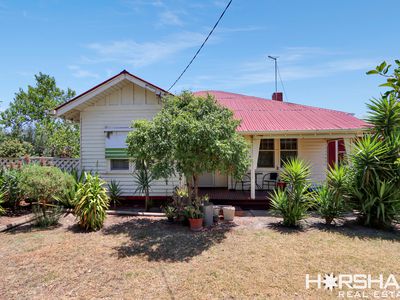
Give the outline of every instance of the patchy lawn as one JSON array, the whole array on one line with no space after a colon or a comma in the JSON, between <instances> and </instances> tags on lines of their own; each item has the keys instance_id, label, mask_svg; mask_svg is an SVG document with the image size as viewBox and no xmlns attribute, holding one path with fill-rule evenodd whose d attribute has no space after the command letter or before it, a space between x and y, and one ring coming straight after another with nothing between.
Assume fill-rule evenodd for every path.
<instances>
[{"instance_id":1,"label":"patchy lawn","mask_svg":"<svg viewBox=\"0 0 400 300\"><path fill-rule=\"evenodd\" d=\"M350 223L342 227L327 227L320 224L318 219L310 219L303 230L288 230L274 224L280 220L273 217L250 217L236 218L236 224L226 224L209 231L194 233L179 225L170 225L163 219L109 216L104 229L98 232L84 233L75 226L73 216L62 219L62 226L49 230L39 230L26 226L10 232L0 234L0 299L38 299L78 297L82 299L95 298L162 299L188 299L269 298L292 299L337 298L337 292L305 290L305 274L330 273L363 273L376 275L393 273L400 277L400 236L398 231L385 232L366 229Z\"/></svg>"}]
</instances>

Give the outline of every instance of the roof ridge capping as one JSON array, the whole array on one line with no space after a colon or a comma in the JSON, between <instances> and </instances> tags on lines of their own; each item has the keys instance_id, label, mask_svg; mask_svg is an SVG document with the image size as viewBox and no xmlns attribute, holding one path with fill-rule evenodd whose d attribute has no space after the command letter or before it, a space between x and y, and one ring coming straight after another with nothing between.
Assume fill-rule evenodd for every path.
<instances>
[{"instance_id":1,"label":"roof ridge capping","mask_svg":"<svg viewBox=\"0 0 400 300\"><path fill-rule=\"evenodd\" d=\"M229 92L217 90L203 90L194 92L195 95L209 94L214 96L218 101L216 94L223 94L228 97L222 97L218 100L228 99L239 101L253 100L258 101L267 101L277 105L284 106L297 106L303 108L307 108L315 110L322 110L354 116L355 118L355 114L347 112L329 108L318 107L309 105L285 101L278 101L266 98L255 96ZM242 99L238 99L238 95ZM296 109L291 109L294 110Z\"/></svg>"}]
</instances>

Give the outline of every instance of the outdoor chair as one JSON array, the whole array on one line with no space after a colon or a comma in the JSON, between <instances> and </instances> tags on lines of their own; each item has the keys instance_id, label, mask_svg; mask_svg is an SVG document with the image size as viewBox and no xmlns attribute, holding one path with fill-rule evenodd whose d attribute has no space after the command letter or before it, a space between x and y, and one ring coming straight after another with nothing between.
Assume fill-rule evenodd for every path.
<instances>
[{"instance_id":1,"label":"outdoor chair","mask_svg":"<svg viewBox=\"0 0 400 300\"><path fill-rule=\"evenodd\" d=\"M272 172L264 175L262 179L262 188L264 191L264 187L266 184L266 189L268 190L272 190L276 188L276 185L278 181L278 173L274 172Z\"/></svg>"},{"instance_id":2,"label":"outdoor chair","mask_svg":"<svg viewBox=\"0 0 400 300\"><path fill-rule=\"evenodd\" d=\"M250 190L251 180L250 176L249 174L245 174L242 178L242 179L236 181L235 183L235 187L234 187L236 191L236 188L239 183L241 186L241 190L244 191L246 185Z\"/></svg>"}]
</instances>

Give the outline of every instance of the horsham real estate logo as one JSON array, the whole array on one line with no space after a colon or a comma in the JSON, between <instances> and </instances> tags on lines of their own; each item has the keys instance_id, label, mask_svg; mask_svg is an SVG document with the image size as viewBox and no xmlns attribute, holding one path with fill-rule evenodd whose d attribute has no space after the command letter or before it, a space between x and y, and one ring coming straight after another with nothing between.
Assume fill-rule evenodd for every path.
<instances>
[{"instance_id":1,"label":"horsham real estate logo","mask_svg":"<svg viewBox=\"0 0 400 300\"><path fill-rule=\"evenodd\" d=\"M358 299L362 298L369 299L400 299L400 276L399 278L399 282L394 274L385 275L381 274L377 275L365 274L337 274L330 273L326 274L320 274L314 275L306 274L305 279L305 285L306 289L322 289L332 293L336 293L338 298L354 298Z\"/></svg>"}]
</instances>

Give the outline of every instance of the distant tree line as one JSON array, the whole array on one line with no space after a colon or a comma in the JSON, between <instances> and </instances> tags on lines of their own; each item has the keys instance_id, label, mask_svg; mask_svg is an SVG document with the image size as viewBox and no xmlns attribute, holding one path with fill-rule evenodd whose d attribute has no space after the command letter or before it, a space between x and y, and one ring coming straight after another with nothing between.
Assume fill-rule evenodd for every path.
<instances>
[{"instance_id":1,"label":"distant tree line","mask_svg":"<svg viewBox=\"0 0 400 300\"><path fill-rule=\"evenodd\" d=\"M19 157L27 155L61 157L79 157L79 125L53 116L52 113L57 106L74 97L76 93L69 88L65 91L57 87L55 78L49 75L40 73L35 76L35 86L28 85L26 89L20 88L6 110L0 113L0 157Z\"/></svg>"}]
</instances>

